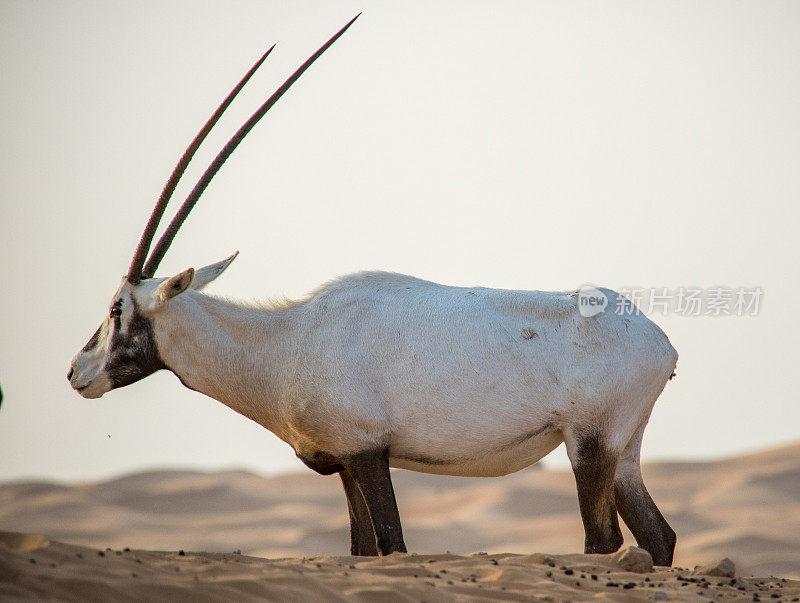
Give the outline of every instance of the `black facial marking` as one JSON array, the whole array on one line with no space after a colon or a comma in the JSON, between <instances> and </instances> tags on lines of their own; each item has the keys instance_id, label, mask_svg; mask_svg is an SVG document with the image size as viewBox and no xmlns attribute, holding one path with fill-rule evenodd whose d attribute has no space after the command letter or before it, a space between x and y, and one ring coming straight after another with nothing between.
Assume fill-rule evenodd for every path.
<instances>
[{"instance_id":1,"label":"black facial marking","mask_svg":"<svg viewBox=\"0 0 800 603\"><path fill-rule=\"evenodd\" d=\"M115 301L111 308L109 316L114 321L114 325L115 329L119 330L121 326L121 319L123 302L120 298L119 300Z\"/></svg>"},{"instance_id":2,"label":"black facial marking","mask_svg":"<svg viewBox=\"0 0 800 603\"><path fill-rule=\"evenodd\" d=\"M105 367L114 388L126 386L144 378L157 371L166 367L159 355L151 321L141 315L137 304L132 299L131 304L131 316L126 333L122 333L118 326L112 335L108 359Z\"/></svg>"}]
</instances>

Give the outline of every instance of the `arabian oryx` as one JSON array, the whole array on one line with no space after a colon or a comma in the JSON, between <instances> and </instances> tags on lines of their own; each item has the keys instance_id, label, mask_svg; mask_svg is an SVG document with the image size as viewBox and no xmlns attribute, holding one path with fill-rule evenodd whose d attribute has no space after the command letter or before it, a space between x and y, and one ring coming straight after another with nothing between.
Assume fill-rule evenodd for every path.
<instances>
[{"instance_id":1,"label":"arabian oryx","mask_svg":"<svg viewBox=\"0 0 800 603\"><path fill-rule=\"evenodd\" d=\"M301 301L251 306L203 294L201 290L227 268L237 255L195 271L192 267L170 278L155 277L156 269L185 218L222 164L261 117L326 49L344 33L355 18L310 57L257 111L222 150L177 213L145 263L156 229L177 183L200 143L271 50L261 57L219 107L184 154L167 183L148 222L129 269L115 293L100 328L72 361L68 379L84 398L96 398L113 389L129 385L161 369L172 371L186 387L206 394L265 427L290 445L305 464L322 475L339 473L348 499L352 554L377 555L406 550L389 467L457 476L502 476L531 465L565 441L576 480L587 553L612 553L622 545L618 513L657 564L670 565L677 538L647 492L640 471L640 445L653 405L676 367L677 355L663 331L641 314L620 315L612 310L583 317L577 292L547 292L444 286L397 273L369 272L342 277L323 286ZM625 300L615 292L603 290L611 305Z\"/></svg>"}]
</instances>

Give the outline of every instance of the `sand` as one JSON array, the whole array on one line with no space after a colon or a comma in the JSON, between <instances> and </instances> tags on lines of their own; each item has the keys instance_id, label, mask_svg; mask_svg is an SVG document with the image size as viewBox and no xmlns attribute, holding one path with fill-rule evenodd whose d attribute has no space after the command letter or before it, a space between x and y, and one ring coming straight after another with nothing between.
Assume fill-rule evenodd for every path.
<instances>
[{"instance_id":1,"label":"sand","mask_svg":"<svg viewBox=\"0 0 800 603\"><path fill-rule=\"evenodd\" d=\"M504 478L481 479L451 478L400 471L392 473L410 554L376 559L346 557L349 542L346 505L338 478L304 474L265 478L239 471L212 473L161 471L138 474L107 482L75 485L23 482L0 484L0 529L15 533L0 534L0 600L12 597L242 599L308 600L313 599L422 600L552 597L557 600L596 598L695 600L760 599L800 600L800 444L714 463L657 463L644 467L645 481L680 538L674 564L682 569L657 568L652 574L626 573L611 556L581 555L583 535L571 473L529 469ZM695 565L729 556L736 563L736 583L727 578L690 575ZM625 547L636 543L627 531Z\"/></svg>"},{"instance_id":2,"label":"sand","mask_svg":"<svg viewBox=\"0 0 800 603\"><path fill-rule=\"evenodd\" d=\"M681 601L736 600L800 600L800 581L775 578L728 578L694 575L680 568L658 568L646 573L625 572L610 555L511 555L393 554L384 558L344 557L319 557L266 559L233 553L181 552L96 549L47 541L43 536L0 532L0 598L54 598L64 600L178 600L387 601L518 600L545 599L558 601L603 598L630 601L667 600Z\"/></svg>"}]
</instances>

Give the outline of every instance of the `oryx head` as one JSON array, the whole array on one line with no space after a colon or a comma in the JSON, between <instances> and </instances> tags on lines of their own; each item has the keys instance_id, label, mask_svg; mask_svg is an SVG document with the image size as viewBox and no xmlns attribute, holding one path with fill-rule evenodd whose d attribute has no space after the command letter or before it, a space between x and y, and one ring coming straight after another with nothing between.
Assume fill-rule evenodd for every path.
<instances>
[{"instance_id":1,"label":"oryx head","mask_svg":"<svg viewBox=\"0 0 800 603\"><path fill-rule=\"evenodd\" d=\"M170 223L147 260L151 244L172 193L197 149L231 102L272 50L274 45L260 58L225 99L185 151L166 184L149 219L128 271L111 300L107 314L97 331L71 362L68 378L73 388L86 398L96 398L115 388L131 384L166 366L161 359L154 334L153 321L172 299L189 288L200 289L220 275L237 255L196 271L191 268L170 278L154 278L155 272L180 227L214 176L242 140L263 116L315 60L327 50L348 28L357 19L358 15L321 47L282 84L278 89L246 122L220 152L195 186Z\"/></svg>"}]
</instances>

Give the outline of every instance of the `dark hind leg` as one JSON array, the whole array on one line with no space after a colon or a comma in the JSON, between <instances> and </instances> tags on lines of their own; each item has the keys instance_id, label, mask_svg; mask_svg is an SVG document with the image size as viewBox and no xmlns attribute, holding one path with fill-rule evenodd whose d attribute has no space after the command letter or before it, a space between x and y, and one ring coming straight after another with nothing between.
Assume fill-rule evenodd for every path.
<instances>
[{"instance_id":1,"label":"dark hind leg","mask_svg":"<svg viewBox=\"0 0 800 603\"><path fill-rule=\"evenodd\" d=\"M363 496L351 473L346 469L339 472L347 498L350 520L351 536L351 554L361 556L378 556L378 551L375 533L372 526L372 522Z\"/></svg>"},{"instance_id":2,"label":"dark hind leg","mask_svg":"<svg viewBox=\"0 0 800 603\"><path fill-rule=\"evenodd\" d=\"M388 454L384 451L369 451L356 454L342 459L342 463L351 476L361 494L370 518L377 548L377 554L384 555L394 552L406 552L399 515L389 472ZM360 529L359 534L359 542L363 541Z\"/></svg>"},{"instance_id":3,"label":"dark hind leg","mask_svg":"<svg viewBox=\"0 0 800 603\"><path fill-rule=\"evenodd\" d=\"M662 515L650 496L642 480L639 454L644 428L643 424L623 451L618 464L614 481L616 505L622 518L635 537L638 545L652 554L654 565L670 566L672 562L677 536Z\"/></svg>"},{"instance_id":4,"label":"dark hind leg","mask_svg":"<svg viewBox=\"0 0 800 603\"><path fill-rule=\"evenodd\" d=\"M599 434L592 431L564 435L576 482L580 509L585 531L584 553L612 553L619 549L623 541L623 537L619 525L614 497L614 479L617 463L617 456L605 446Z\"/></svg>"}]
</instances>

